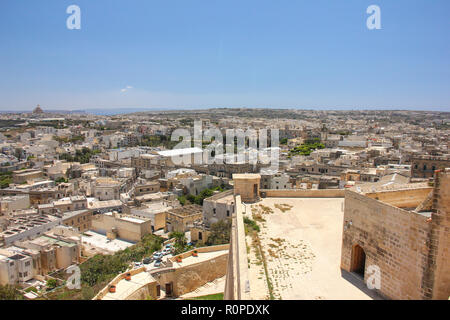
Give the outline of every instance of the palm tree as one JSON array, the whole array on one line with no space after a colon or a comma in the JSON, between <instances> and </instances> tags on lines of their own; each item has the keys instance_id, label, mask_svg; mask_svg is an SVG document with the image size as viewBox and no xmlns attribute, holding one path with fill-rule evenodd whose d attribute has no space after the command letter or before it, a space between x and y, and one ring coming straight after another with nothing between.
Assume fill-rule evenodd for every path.
<instances>
[{"instance_id":1,"label":"palm tree","mask_svg":"<svg viewBox=\"0 0 450 320\"><path fill-rule=\"evenodd\" d=\"M172 232L169 236L169 238L175 238L175 242L174 246L175 250L175 254L178 254L183 252L186 250L187 242L184 232L180 232L174 231L176 232Z\"/></svg>"}]
</instances>

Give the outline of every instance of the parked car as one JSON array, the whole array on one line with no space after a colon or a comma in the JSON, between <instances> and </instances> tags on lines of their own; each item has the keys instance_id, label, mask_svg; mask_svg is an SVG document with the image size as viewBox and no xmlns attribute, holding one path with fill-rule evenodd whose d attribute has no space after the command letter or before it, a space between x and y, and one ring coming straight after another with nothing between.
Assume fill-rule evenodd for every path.
<instances>
[{"instance_id":1,"label":"parked car","mask_svg":"<svg viewBox=\"0 0 450 320\"><path fill-rule=\"evenodd\" d=\"M160 260L156 260L154 264L154 267L160 267L162 263L162 261Z\"/></svg>"},{"instance_id":2,"label":"parked car","mask_svg":"<svg viewBox=\"0 0 450 320\"><path fill-rule=\"evenodd\" d=\"M164 256L170 254L171 253L171 249L169 248L167 248L163 250L162 253Z\"/></svg>"},{"instance_id":3,"label":"parked car","mask_svg":"<svg viewBox=\"0 0 450 320\"><path fill-rule=\"evenodd\" d=\"M134 262L134 268L138 268L143 266L143 263L141 262Z\"/></svg>"},{"instance_id":4,"label":"parked car","mask_svg":"<svg viewBox=\"0 0 450 320\"><path fill-rule=\"evenodd\" d=\"M164 255L160 252L155 252L153 255L153 259L156 260L159 258L160 258Z\"/></svg>"},{"instance_id":5,"label":"parked car","mask_svg":"<svg viewBox=\"0 0 450 320\"><path fill-rule=\"evenodd\" d=\"M143 260L143 264L146 264L147 265L151 263L152 262L152 258L150 257L145 258Z\"/></svg>"}]
</instances>

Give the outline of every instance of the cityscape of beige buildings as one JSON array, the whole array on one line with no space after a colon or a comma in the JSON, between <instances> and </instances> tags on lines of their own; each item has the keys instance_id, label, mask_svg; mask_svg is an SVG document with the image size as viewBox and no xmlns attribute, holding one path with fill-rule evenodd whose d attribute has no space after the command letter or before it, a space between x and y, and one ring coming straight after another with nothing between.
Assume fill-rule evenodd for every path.
<instances>
[{"instance_id":1,"label":"cityscape of beige buildings","mask_svg":"<svg viewBox=\"0 0 450 320\"><path fill-rule=\"evenodd\" d=\"M130 113L118 116L51 112L40 106L30 113L0 113L0 183L0 286L13 286L24 299L54 299L62 294L77 299L112 300L185 299L215 295L227 300L448 300L450 296L450 193L449 113L409 111L338 111L238 109ZM178 148L171 137L178 128L193 133L196 123L201 123L203 130L216 129L225 136L227 130L256 130L244 139L244 149L230 153L230 142L223 138L193 140L189 147ZM69 270L75 266L81 269L81 289L68 289ZM268 145L253 147L250 138L269 129ZM276 163L266 161L273 152L277 154ZM98 261L109 261L108 268Z\"/></svg>"}]
</instances>

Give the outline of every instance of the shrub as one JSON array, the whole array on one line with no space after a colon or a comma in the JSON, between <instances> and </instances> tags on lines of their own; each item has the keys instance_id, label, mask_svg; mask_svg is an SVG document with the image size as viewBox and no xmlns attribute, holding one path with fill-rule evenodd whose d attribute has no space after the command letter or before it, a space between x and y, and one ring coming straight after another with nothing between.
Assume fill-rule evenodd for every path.
<instances>
[{"instance_id":1,"label":"shrub","mask_svg":"<svg viewBox=\"0 0 450 320\"><path fill-rule=\"evenodd\" d=\"M255 221L247 217L244 217L244 223L249 227L255 231L258 232L260 231L260 228Z\"/></svg>"},{"instance_id":2,"label":"shrub","mask_svg":"<svg viewBox=\"0 0 450 320\"><path fill-rule=\"evenodd\" d=\"M57 285L57 280L55 279L48 279L46 284L49 289L52 289L56 287Z\"/></svg>"}]
</instances>

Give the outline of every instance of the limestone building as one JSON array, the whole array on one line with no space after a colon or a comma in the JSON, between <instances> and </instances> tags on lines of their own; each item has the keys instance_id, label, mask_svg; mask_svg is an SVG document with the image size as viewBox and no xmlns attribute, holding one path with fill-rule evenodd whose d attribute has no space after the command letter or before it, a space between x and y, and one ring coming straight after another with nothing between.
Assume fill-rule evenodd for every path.
<instances>
[{"instance_id":1,"label":"limestone building","mask_svg":"<svg viewBox=\"0 0 450 320\"><path fill-rule=\"evenodd\" d=\"M439 170L450 167L450 157L438 156L421 156L417 157L413 157L411 160L411 176L415 178L429 178L433 177L435 170Z\"/></svg>"},{"instance_id":2,"label":"limestone building","mask_svg":"<svg viewBox=\"0 0 450 320\"><path fill-rule=\"evenodd\" d=\"M346 191L343 230L341 264L341 268L358 275L366 282L371 281L379 281L379 294L390 299L448 299L450 295L450 255L448 251L450 244L450 169L435 172L435 183L434 188L420 188L375 192L363 194L351 191Z\"/></svg>"},{"instance_id":3,"label":"limestone building","mask_svg":"<svg viewBox=\"0 0 450 320\"><path fill-rule=\"evenodd\" d=\"M258 174L233 174L234 190L234 195L240 195L243 202L253 202L259 199L259 193L261 176Z\"/></svg>"},{"instance_id":4,"label":"limestone building","mask_svg":"<svg viewBox=\"0 0 450 320\"><path fill-rule=\"evenodd\" d=\"M116 212L101 214L93 216L92 223L92 229L97 232L104 234L110 239L122 239L128 241L135 242L140 241L143 236L152 232L150 219L137 218L129 215L119 214Z\"/></svg>"}]
</instances>

